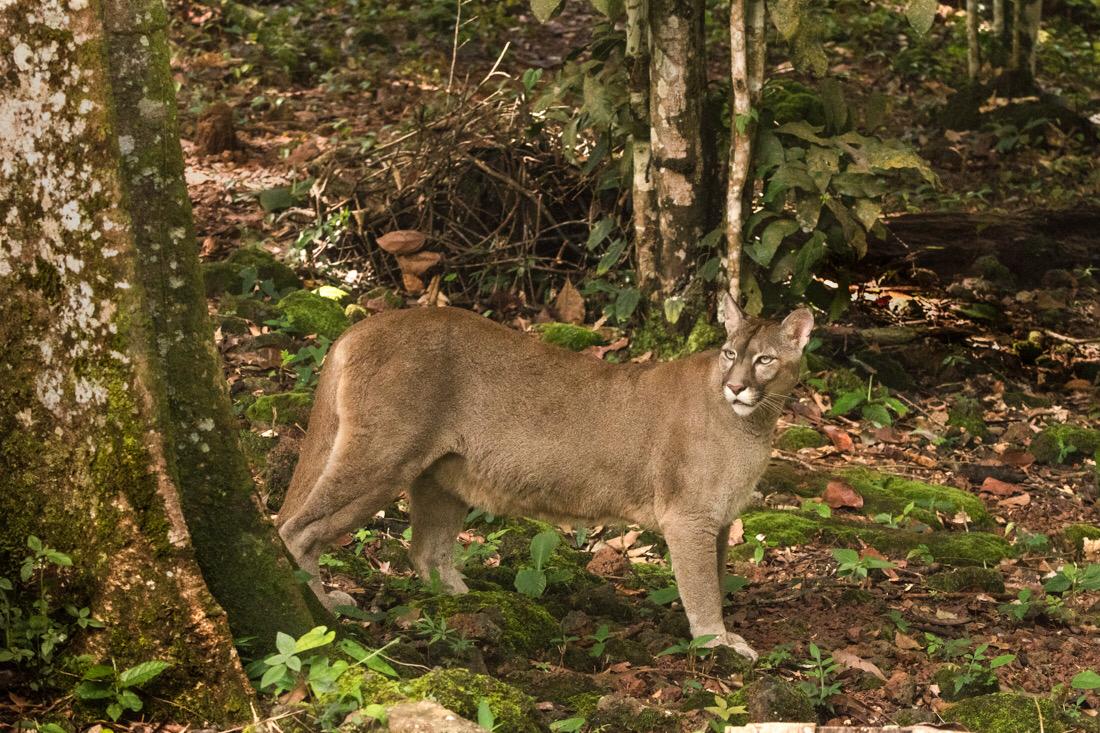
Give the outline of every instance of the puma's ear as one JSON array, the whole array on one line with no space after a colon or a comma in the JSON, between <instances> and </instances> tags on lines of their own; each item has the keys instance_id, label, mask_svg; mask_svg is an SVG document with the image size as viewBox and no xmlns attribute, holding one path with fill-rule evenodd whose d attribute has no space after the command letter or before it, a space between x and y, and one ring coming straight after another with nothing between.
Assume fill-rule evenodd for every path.
<instances>
[{"instance_id":1,"label":"puma's ear","mask_svg":"<svg viewBox=\"0 0 1100 733\"><path fill-rule=\"evenodd\" d=\"M781 332L788 338L796 343L799 350L803 349L808 342L814 325L814 318L812 312L807 308L799 308L787 316L781 324Z\"/></svg>"},{"instance_id":2,"label":"puma's ear","mask_svg":"<svg viewBox=\"0 0 1100 733\"><path fill-rule=\"evenodd\" d=\"M723 322L728 335L732 337L743 325L745 317L743 312L729 292L725 291L722 304L723 310Z\"/></svg>"}]
</instances>

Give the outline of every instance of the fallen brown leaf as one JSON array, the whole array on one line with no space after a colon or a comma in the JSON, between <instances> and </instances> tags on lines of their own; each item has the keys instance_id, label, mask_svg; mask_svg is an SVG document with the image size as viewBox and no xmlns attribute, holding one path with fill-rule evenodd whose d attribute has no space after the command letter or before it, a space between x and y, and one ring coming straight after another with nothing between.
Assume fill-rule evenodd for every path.
<instances>
[{"instance_id":1,"label":"fallen brown leaf","mask_svg":"<svg viewBox=\"0 0 1100 733\"><path fill-rule=\"evenodd\" d=\"M833 480L828 483L822 495L822 499L830 508L835 509L845 507L861 509L864 503L863 497L847 482L840 480Z\"/></svg>"},{"instance_id":2,"label":"fallen brown leaf","mask_svg":"<svg viewBox=\"0 0 1100 733\"><path fill-rule=\"evenodd\" d=\"M852 452L854 447L853 441L850 435L843 429L835 426L826 425L822 428L831 441L836 449L841 452Z\"/></svg>"},{"instance_id":3,"label":"fallen brown leaf","mask_svg":"<svg viewBox=\"0 0 1100 733\"><path fill-rule=\"evenodd\" d=\"M1015 449L1007 449L1001 455L1001 461L1007 465L1023 468L1030 465L1035 462L1035 457L1030 451Z\"/></svg>"},{"instance_id":4,"label":"fallen brown leaf","mask_svg":"<svg viewBox=\"0 0 1100 733\"><path fill-rule=\"evenodd\" d=\"M1000 480L991 476L987 476L982 484L980 490L982 492L1004 497L1019 493L1024 490L1018 485Z\"/></svg>"},{"instance_id":5,"label":"fallen brown leaf","mask_svg":"<svg viewBox=\"0 0 1100 733\"><path fill-rule=\"evenodd\" d=\"M564 285L554 300L553 307L560 321L575 324L583 324L585 319L586 311L584 299L574 286L571 281L567 279Z\"/></svg>"},{"instance_id":6,"label":"fallen brown leaf","mask_svg":"<svg viewBox=\"0 0 1100 733\"><path fill-rule=\"evenodd\" d=\"M421 232L414 230L395 230L378 238L377 243L384 250L392 254L399 255L410 254L422 248L426 240L426 236Z\"/></svg>"},{"instance_id":7,"label":"fallen brown leaf","mask_svg":"<svg viewBox=\"0 0 1100 733\"><path fill-rule=\"evenodd\" d=\"M887 679L881 669L873 663L848 650L837 650L832 653L833 660L843 666L851 669L855 669L866 672L883 681Z\"/></svg>"},{"instance_id":8,"label":"fallen brown leaf","mask_svg":"<svg viewBox=\"0 0 1100 733\"><path fill-rule=\"evenodd\" d=\"M916 640L909 636L899 631L895 632L894 643L899 649L906 650L920 650L922 647Z\"/></svg>"},{"instance_id":9,"label":"fallen brown leaf","mask_svg":"<svg viewBox=\"0 0 1100 733\"><path fill-rule=\"evenodd\" d=\"M1019 495L997 501L998 506L1007 507L1021 507L1029 505L1031 502L1031 495L1025 492Z\"/></svg>"}]
</instances>

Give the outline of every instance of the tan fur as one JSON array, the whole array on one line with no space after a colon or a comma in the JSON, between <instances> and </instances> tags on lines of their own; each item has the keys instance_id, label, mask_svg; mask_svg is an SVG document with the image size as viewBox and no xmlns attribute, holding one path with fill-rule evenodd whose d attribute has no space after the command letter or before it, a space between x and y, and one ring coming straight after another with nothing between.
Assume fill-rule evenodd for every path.
<instances>
[{"instance_id":1,"label":"tan fur","mask_svg":"<svg viewBox=\"0 0 1100 733\"><path fill-rule=\"evenodd\" d=\"M453 545L469 506L502 515L523 515L578 525L624 521L662 530L668 542L677 579L693 635L712 634L745 654L754 654L740 637L724 630L719 589L729 525L746 503L767 462L777 410L772 396L745 418L735 413L723 389L735 377L745 351L771 350L780 356L767 389L785 394L794 385L805 334L790 336L790 326L747 319L727 300L729 347L741 352L736 364L715 350L670 363L616 365L545 344L466 311L448 308L407 310L380 314L356 324L333 346L323 370L301 457L279 518L280 533L299 564L316 577L318 557L337 537L360 526L403 492L409 492L413 530L411 560L423 578L434 570L452 592L467 589L451 558ZM312 587L326 599L316 579Z\"/></svg>"}]
</instances>

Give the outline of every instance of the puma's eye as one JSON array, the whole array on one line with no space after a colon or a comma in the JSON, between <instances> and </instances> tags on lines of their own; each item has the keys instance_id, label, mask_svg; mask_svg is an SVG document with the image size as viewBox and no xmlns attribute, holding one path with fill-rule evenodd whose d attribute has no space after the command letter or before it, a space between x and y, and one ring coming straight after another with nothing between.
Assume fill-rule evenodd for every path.
<instances>
[{"instance_id":1,"label":"puma's eye","mask_svg":"<svg viewBox=\"0 0 1100 733\"><path fill-rule=\"evenodd\" d=\"M733 361L737 358L737 353L735 349L729 348L723 349L723 356L729 360Z\"/></svg>"},{"instance_id":2,"label":"puma's eye","mask_svg":"<svg viewBox=\"0 0 1100 733\"><path fill-rule=\"evenodd\" d=\"M772 363L777 359L773 356L767 355L762 355L757 358L757 363L760 365L767 365Z\"/></svg>"}]
</instances>

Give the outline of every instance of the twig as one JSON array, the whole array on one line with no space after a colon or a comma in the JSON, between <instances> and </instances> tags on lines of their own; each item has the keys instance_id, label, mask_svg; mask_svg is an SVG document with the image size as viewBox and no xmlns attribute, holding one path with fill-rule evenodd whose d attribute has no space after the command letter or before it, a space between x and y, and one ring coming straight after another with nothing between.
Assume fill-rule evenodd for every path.
<instances>
[{"instance_id":1,"label":"twig","mask_svg":"<svg viewBox=\"0 0 1100 733\"><path fill-rule=\"evenodd\" d=\"M1053 331L1044 329L1043 333L1047 336L1056 340L1071 344L1080 345L1095 343L1100 343L1100 337L1078 338L1059 334Z\"/></svg>"}]
</instances>

